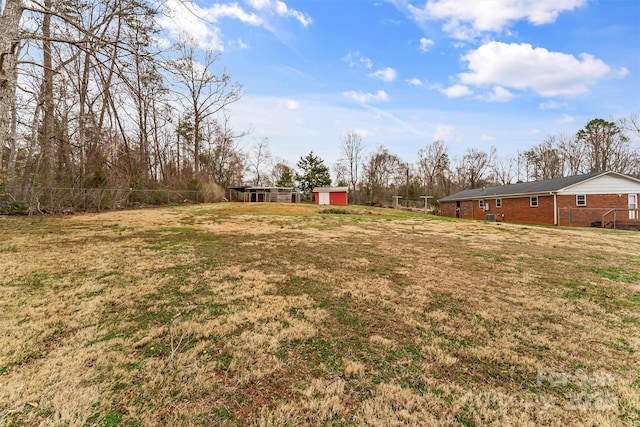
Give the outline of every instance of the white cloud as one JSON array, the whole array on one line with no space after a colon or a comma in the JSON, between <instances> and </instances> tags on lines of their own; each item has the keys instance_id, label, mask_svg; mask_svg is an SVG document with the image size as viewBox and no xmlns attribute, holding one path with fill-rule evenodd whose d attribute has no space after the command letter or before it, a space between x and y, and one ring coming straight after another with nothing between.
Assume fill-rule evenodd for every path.
<instances>
[{"instance_id":1,"label":"white cloud","mask_svg":"<svg viewBox=\"0 0 640 427\"><path fill-rule=\"evenodd\" d=\"M210 13L208 10L200 8L196 3L182 2L178 0L167 0L164 5L163 12L157 19L158 24L167 31L170 36L174 38L182 38L186 37L195 41L198 46L223 51L224 47L219 29L209 24L199 17L209 17Z\"/></svg>"},{"instance_id":2,"label":"white cloud","mask_svg":"<svg viewBox=\"0 0 640 427\"><path fill-rule=\"evenodd\" d=\"M363 128L356 128L352 130L363 138L365 138L372 135L372 132L367 129Z\"/></svg>"},{"instance_id":3,"label":"white cloud","mask_svg":"<svg viewBox=\"0 0 640 427\"><path fill-rule=\"evenodd\" d=\"M299 102L296 101L291 99L287 99L283 101L287 109L291 110L295 110L299 109L300 106Z\"/></svg>"},{"instance_id":4,"label":"white cloud","mask_svg":"<svg viewBox=\"0 0 640 427\"><path fill-rule=\"evenodd\" d=\"M459 74L461 82L468 85L496 85L524 90L529 89L542 96L548 97L561 96L575 96L588 91L589 86L611 74L611 68L602 61L590 55L582 53L578 59L572 55L559 52L552 52L542 48L534 48L529 44L509 44L493 41L467 53L461 60L468 62L469 72Z\"/></svg>"},{"instance_id":5,"label":"white cloud","mask_svg":"<svg viewBox=\"0 0 640 427\"><path fill-rule=\"evenodd\" d=\"M270 24L267 19L269 15L275 15L285 18L293 18L306 27L312 23L312 19L307 15L299 11L288 8L284 2L277 0L249 0L248 4L256 11L261 13L249 12L236 2L230 3L215 3L209 7L202 7L190 0L167 0L164 4L161 15L157 19L158 24L168 32L172 38L182 38L186 37L195 40L198 46L223 51L224 45L220 29L216 26L217 22L224 18L234 19L251 26L262 27L274 33L274 25ZM246 44L238 43L239 48L245 48Z\"/></svg>"},{"instance_id":6,"label":"white cloud","mask_svg":"<svg viewBox=\"0 0 640 427\"><path fill-rule=\"evenodd\" d=\"M481 141L495 141L496 138L492 136L486 134L482 134L480 138Z\"/></svg>"},{"instance_id":7,"label":"white cloud","mask_svg":"<svg viewBox=\"0 0 640 427\"><path fill-rule=\"evenodd\" d=\"M563 124L566 123L570 123L576 120L575 119L575 118L566 114L562 116L563 117L559 119L558 118L557 123Z\"/></svg>"},{"instance_id":8,"label":"white cloud","mask_svg":"<svg viewBox=\"0 0 640 427\"><path fill-rule=\"evenodd\" d=\"M289 17L295 19L306 28L312 23L312 19L307 15L294 9L288 7L285 2L278 0L247 0L247 3L253 8L257 10L270 12L282 17Z\"/></svg>"},{"instance_id":9,"label":"white cloud","mask_svg":"<svg viewBox=\"0 0 640 427\"><path fill-rule=\"evenodd\" d=\"M361 103L367 103L371 101L388 101L388 94L384 91L380 90L374 94L370 93L366 93L358 91L349 91L343 92L343 96Z\"/></svg>"},{"instance_id":10,"label":"white cloud","mask_svg":"<svg viewBox=\"0 0 640 427\"><path fill-rule=\"evenodd\" d=\"M466 96L473 94L473 91L468 88L466 85L455 84L445 89L439 89L439 91L445 95L450 98L454 98Z\"/></svg>"},{"instance_id":11,"label":"white cloud","mask_svg":"<svg viewBox=\"0 0 640 427\"><path fill-rule=\"evenodd\" d=\"M511 100L514 96L514 95L506 89L500 86L494 86L493 92L487 94L486 99L490 102L507 102Z\"/></svg>"},{"instance_id":12,"label":"white cloud","mask_svg":"<svg viewBox=\"0 0 640 427\"><path fill-rule=\"evenodd\" d=\"M628 75L629 74L629 70L625 67L621 67L617 72L616 71L617 77L622 78Z\"/></svg>"},{"instance_id":13,"label":"white cloud","mask_svg":"<svg viewBox=\"0 0 640 427\"><path fill-rule=\"evenodd\" d=\"M349 65L349 67L353 67L360 64L365 66L364 67L370 70L373 66L373 62L369 58L362 56L359 51L349 52L341 59Z\"/></svg>"},{"instance_id":14,"label":"white cloud","mask_svg":"<svg viewBox=\"0 0 640 427\"><path fill-rule=\"evenodd\" d=\"M251 5L254 9L263 10L261 9L266 9L272 2L271 0L247 0L247 3Z\"/></svg>"},{"instance_id":15,"label":"white cloud","mask_svg":"<svg viewBox=\"0 0 640 427\"><path fill-rule=\"evenodd\" d=\"M391 82L395 80L397 76L397 72L392 68L388 67L387 68L381 69L367 75L370 77L377 78L385 82Z\"/></svg>"},{"instance_id":16,"label":"white cloud","mask_svg":"<svg viewBox=\"0 0 640 427\"><path fill-rule=\"evenodd\" d=\"M410 85L415 86L422 86L423 84L423 83L420 79L414 77L405 81Z\"/></svg>"},{"instance_id":17,"label":"white cloud","mask_svg":"<svg viewBox=\"0 0 640 427\"><path fill-rule=\"evenodd\" d=\"M514 21L526 20L535 25L541 25L554 22L560 13L573 10L586 4L588 0L501 0L489 4L485 1L470 0L428 0L424 8L415 7L409 4L407 8L417 22L421 22L437 20L444 21L443 28L451 37L464 40L476 37L483 32L501 32L508 28Z\"/></svg>"},{"instance_id":18,"label":"white cloud","mask_svg":"<svg viewBox=\"0 0 640 427\"><path fill-rule=\"evenodd\" d=\"M454 139L455 135L455 130L454 126L445 124L437 124L434 131L433 135L433 139L435 140L450 141Z\"/></svg>"},{"instance_id":19,"label":"white cloud","mask_svg":"<svg viewBox=\"0 0 640 427\"><path fill-rule=\"evenodd\" d=\"M428 51L435 44L433 40L423 37L420 40L420 51L424 53Z\"/></svg>"},{"instance_id":20,"label":"white cloud","mask_svg":"<svg viewBox=\"0 0 640 427\"><path fill-rule=\"evenodd\" d=\"M299 11L292 9L288 8L288 7L284 2L280 1L276 1L276 10L279 15L285 17L292 17L302 24L306 28L312 23L312 19L307 15Z\"/></svg>"},{"instance_id":21,"label":"white cloud","mask_svg":"<svg viewBox=\"0 0 640 427\"><path fill-rule=\"evenodd\" d=\"M271 98L281 107L283 107L288 110L297 110L300 108L300 104L298 101L288 98Z\"/></svg>"},{"instance_id":22,"label":"white cloud","mask_svg":"<svg viewBox=\"0 0 640 427\"><path fill-rule=\"evenodd\" d=\"M202 9L205 13L204 18L215 22L222 18L233 18L250 25L257 26L264 24L264 20L254 13L249 13L240 7L237 3L223 4L216 3L209 8ZM198 7L195 3L191 3L194 7Z\"/></svg>"},{"instance_id":23,"label":"white cloud","mask_svg":"<svg viewBox=\"0 0 640 427\"><path fill-rule=\"evenodd\" d=\"M544 110L559 109L568 107L568 104L565 102L559 102L552 100L545 102L539 104L539 109Z\"/></svg>"}]
</instances>

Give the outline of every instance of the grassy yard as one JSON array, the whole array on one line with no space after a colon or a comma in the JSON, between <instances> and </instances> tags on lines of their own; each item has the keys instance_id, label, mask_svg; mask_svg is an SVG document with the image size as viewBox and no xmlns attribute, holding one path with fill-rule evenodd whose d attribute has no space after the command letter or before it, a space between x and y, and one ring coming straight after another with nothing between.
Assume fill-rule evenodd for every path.
<instances>
[{"instance_id":1,"label":"grassy yard","mask_svg":"<svg viewBox=\"0 0 640 427\"><path fill-rule=\"evenodd\" d=\"M246 205L231 203L55 217L0 217L0 425L139 426L168 425L352 426L435 425L640 425L640 234L592 229L569 229L447 220L390 210L351 208L344 214L327 214L310 205Z\"/></svg>"}]
</instances>

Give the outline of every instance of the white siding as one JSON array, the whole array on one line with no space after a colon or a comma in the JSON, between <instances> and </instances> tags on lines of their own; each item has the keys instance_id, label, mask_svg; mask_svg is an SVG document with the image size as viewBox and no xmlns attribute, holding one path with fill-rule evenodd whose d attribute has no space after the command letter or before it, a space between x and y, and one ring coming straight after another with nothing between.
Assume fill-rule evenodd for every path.
<instances>
[{"instance_id":1,"label":"white siding","mask_svg":"<svg viewBox=\"0 0 640 427\"><path fill-rule=\"evenodd\" d=\"M605 175L588 181L580 183L570 187L563 191L559 192L559 194L573 195L582 194L619 194L640 193L640 183L621 177L609 175Z\"/></svg>"}]
</instances>

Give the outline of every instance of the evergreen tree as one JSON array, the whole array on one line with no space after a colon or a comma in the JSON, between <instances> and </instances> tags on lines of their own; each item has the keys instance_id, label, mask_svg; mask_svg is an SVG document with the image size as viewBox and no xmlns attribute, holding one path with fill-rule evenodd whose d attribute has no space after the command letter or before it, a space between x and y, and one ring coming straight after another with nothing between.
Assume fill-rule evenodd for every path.
<instances>
[{"instance_id":1,"label":"evergreen tree","mask_svg":"<svg viewBox=\"0 0 640 427\"><path fill-rule=\"evenodd\" d=\"M297 174L296 178L299 184L299 190L307 197L311 197L313 188L331 185L331 181L329 169L324 163L322 159L317 156L312 151L305 157L301 157L296 166L303 171L301 174Z\"/></svg>"}]
</instances>

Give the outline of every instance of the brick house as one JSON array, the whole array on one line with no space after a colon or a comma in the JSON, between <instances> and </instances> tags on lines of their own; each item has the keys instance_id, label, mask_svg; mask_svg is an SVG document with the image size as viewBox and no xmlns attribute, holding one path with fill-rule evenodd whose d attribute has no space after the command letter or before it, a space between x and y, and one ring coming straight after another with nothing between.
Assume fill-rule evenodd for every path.
<instances>
[{"instance_id":1,"label":"brick house","mask_svg":"<svg viewBox=\"0 0 640 427\"><path fill-rule=\"evenodd\" d=\"M640 224L638 201L640 194L640 180L623 174L608 171L592 173L584 175L466 190L440 199L440 212L442 216L481 220L490 220L547 225L574 226L608 226L618 224Z\"/></svg>"}]
</instances>

